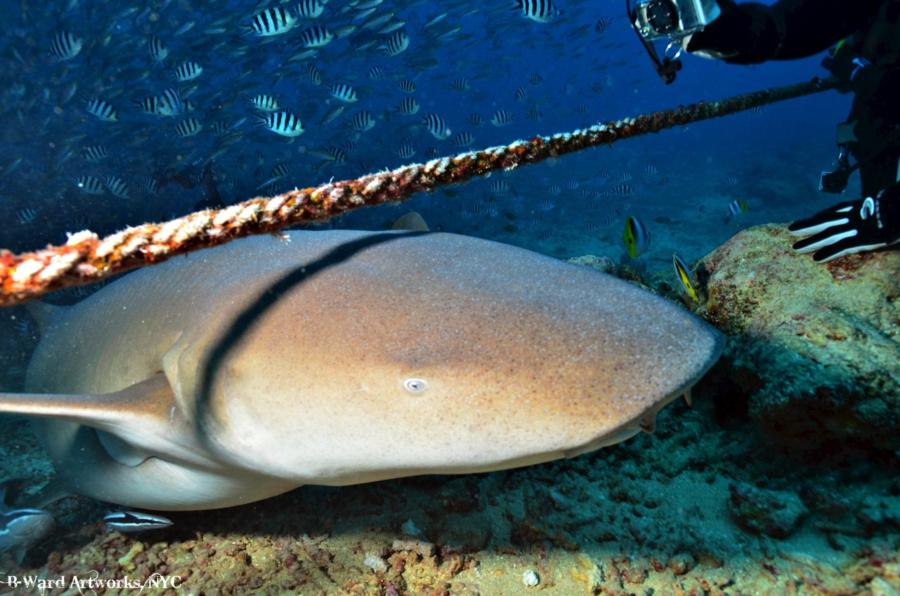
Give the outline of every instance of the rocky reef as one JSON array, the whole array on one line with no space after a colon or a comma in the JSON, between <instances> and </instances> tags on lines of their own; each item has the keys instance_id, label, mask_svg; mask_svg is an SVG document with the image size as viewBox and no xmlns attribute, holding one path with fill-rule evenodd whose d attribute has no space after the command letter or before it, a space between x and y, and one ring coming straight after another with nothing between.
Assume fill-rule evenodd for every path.
<instances>
[{"instance_id":1,"label":"rocky reef","mask_svg":"<svg viewBox=\"0 0 900 596\"><path fill-rule=\"evenodd\" d=\"M793 239L783 226L768 225L746 229L702 259L697 270L707 300L698 313L732 337L726 358L733 387L725 399L733 400L731 407L746 409L768 433L797 447L823 447L841 451L859 447L900 450L900 251L888 251L846 256L822 265L790 249Z\"/></svg>"}]
</instances>

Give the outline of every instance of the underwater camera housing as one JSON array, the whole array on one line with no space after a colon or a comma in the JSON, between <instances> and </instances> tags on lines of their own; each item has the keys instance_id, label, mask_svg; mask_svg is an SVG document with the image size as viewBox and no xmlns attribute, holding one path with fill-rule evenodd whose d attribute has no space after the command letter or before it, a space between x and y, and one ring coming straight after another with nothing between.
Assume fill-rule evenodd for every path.
<instances>
[{"instance_id":1,"label":"underwater camera housing","mask_svg":"<svg viewBox=\"0 0 900 596\"><path fill-rule=\"evenodd\" d=\"M634 27L644 39L651 41L667 38L671 40L679 39L700 30L718 17L721 12L716 0L638 0L634 12Z\"/></svg>"},{"instance_id":2,"label":"underwater camera housing","mask_svg":"<svg viewBox=\"0 0 900 596\"><path fill-rule=\"evenodd\" d=\"M626 0L626 10L634 30L655 66L657 73L666 84L672 83L681 67L681 61L677 58L681 51L680 42L683 38L703 28L718 17L721 12L716 0L639 0L632 10L631 0ZM660 59L651 42L661 39L669 39L665 54L677 47L673 56L665 55Z\"/></svg>"}]
</instances>

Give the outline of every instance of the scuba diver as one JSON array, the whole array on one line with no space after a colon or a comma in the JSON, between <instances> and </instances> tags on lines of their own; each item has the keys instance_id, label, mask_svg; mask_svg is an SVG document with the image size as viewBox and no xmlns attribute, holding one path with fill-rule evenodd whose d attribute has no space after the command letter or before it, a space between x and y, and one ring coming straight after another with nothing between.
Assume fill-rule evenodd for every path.
<instances>
[{"instance_id":1,"label":"scuba diver","mask_svg":"<svg viewBox=\"0 0 900 596\"><path fill-rule=\"evenodd\" d=\"M667 84L673 80L680 64L676 57L658 60L648 40L666 38L691 53L736 64L755 64L770 60L784 60L808 57L834 46L823 64L838 81L838 90L855 94L848 120L837 127L839 154L835 170L821 174L820 191L841 194L854 170L860 171L862 198L844 202L792 223L788 230L803 238L792 246L801 253L813 252L815 261L824 262L848 254L878 249L900 244L900 0L779 0L772 5L752 3L737 4L731 0L639 0L635 11L629 10L635 28ZM850 165L850 155L857 163Z\"/></svg>"}]
</instances>

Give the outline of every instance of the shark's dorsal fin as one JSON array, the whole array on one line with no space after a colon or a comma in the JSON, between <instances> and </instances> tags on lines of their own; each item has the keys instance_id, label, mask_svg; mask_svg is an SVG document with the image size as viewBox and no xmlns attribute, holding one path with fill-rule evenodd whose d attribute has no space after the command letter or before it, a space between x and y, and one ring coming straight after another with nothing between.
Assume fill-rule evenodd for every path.
<instances>
[{"instance_id":1,"label":"shark's dorsal fin","mask_svg":"<svg viewBox=\"0 0 900 596\"><path fill-rule=\"evenodd\" d=\"M28 302L25 306L29 313L36 322L41 333L42 333L67 310L65 306L58 306L43 302L35 300Z\"/></svg>"},{"instance_id":2,"label":"shark's dorsal fin","mask_svg":"<svg viewBox=\"0 0 900 596\"><path fill-rule=\"evenodd\" d=\"M392 230L399 230L425 232L429 231L429 226L422 216L417 212L411 211L395 220L391 227Z\"/></svg>"}]
</instances>

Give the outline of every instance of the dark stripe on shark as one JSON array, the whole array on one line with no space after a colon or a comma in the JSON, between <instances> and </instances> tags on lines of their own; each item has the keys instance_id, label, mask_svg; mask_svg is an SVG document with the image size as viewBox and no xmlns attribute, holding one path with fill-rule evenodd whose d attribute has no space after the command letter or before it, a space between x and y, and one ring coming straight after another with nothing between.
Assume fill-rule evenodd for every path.
<instances>
[{"instance_id":1,"label":"dark stripe on shark","mask_svg":"<svg viewBox=\"0 0 900 596\"><path fill-rule=\"evenodd\" d=\"M237 316L212 350L208 359L203 363L194 411L185 415L186 419L194 421L197 439L213 453L217 447L209 441L208 436L214 435L203 426L204 417L201 413L205 411L210 400L213 382L218 371L230 352L253 326L255 321L262 318L278 301L285 294L295 287L332 267L337 266L355 256L359 252L378 244L424 234L423 232L412 232L401 235L396 232L370 235L343 244L335 248L316 261L299 264L259 294L256 300Z\"/></svg>"}]
</instances>

